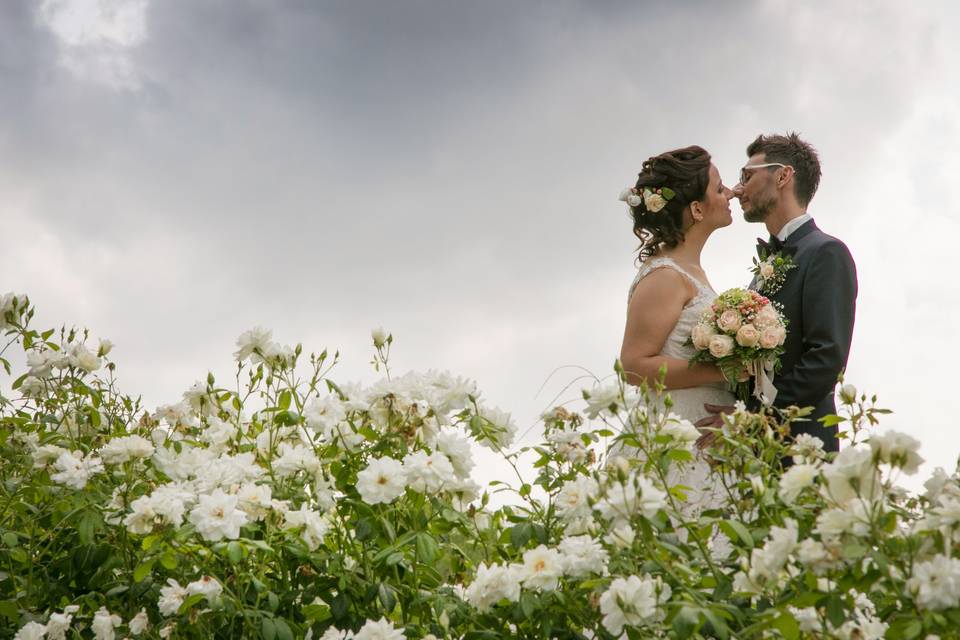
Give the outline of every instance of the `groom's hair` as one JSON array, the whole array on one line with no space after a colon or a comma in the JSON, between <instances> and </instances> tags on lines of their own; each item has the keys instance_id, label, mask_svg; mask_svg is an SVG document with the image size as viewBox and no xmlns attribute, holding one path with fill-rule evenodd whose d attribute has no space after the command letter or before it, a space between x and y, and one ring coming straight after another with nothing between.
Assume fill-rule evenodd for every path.
<instances>
[{"instance_id":1,"label":"groom's hair","mask_svg":"<svg viewBox=\"0 0 960 640\"><path fill-rule=\"evenodd\" d=\"M785 135L759 135L747 148L747 157L760 153L765 155L765 162L778 162L792 166L794 170L794 192L798 202L801 206L806 207L812 199L818 188L821 175L821 171L818 153L812 145L800 139L797 133L792 132Z\"/></svg>"}]
</instances>

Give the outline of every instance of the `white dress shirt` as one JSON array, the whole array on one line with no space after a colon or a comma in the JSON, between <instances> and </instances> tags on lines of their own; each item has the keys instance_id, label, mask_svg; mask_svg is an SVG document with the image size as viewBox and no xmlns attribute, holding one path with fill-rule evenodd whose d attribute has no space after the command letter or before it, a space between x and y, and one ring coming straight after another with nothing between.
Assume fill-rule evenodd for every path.
<instances>
[{"instance_id":1,"label":"white dress shirt","mask_svg":"<svg viewBox=\"0 0 960 640\"><path fill-rule=\"evenodd\" d=\"M789 236L797 229L808 221L812 220L812 216L806 213L802 214L802 215L787 222L776 236L781 242L785 242Z\"/></svg>"}]
</instances>

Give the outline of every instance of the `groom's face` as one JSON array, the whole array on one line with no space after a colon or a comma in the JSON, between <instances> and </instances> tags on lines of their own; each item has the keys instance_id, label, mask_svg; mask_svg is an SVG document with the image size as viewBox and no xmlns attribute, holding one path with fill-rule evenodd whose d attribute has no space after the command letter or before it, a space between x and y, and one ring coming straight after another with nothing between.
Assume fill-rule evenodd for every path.
<instances>
[{"instance_id":1,"label":"groom's face","mask_svg":"<svg viewBox=\"0 0 960 640\"><path fill-rule=\"evenodd\" d=\"M756 169L743 169L740 184L733 190L740 203L744 218L748 222L762 222L776 209L779 193L776 187L775 177L776 171L768 168L760 168ZM746 166L753 166L762 165L767 163L764 153L758 153L750 157Z\"/></svg>"}]
</instances>

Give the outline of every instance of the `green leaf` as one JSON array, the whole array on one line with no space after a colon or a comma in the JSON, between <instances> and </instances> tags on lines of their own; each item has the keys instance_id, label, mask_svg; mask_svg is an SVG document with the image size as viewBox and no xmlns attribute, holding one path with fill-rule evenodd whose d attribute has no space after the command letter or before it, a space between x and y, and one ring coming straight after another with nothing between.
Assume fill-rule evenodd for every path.
<instances>
[{"instance_id":1,"label":"green leaf","mask_svg":"<svg viewBox=\"0 0 960 640\"><path fill-rule=\"evenodd\" d=\"M7 531L2 535L2 539L4 543L7 547L12 548L19 546L19 538L15 533Z\"/></svg>"},{"instance_id":2,"label":"green leaf","mask_svg":"<svg viewBox=\"0 0 960 640\"><path fill-rule=\"evenodd\" d=\"M847 543L842 548L842 555L845 560L856 560L865 556L869 550L867 546L856 543Z\"/></svg>"},{"instance_id":3,"label":"green leaf","mask_svg":"<svg viewBox=\"0 0 960 640\"><path fill-rule=\"evenodd\" d=\"M510 531L510 541L513 546L518 549L523 548L531 538L533 533L533 529L531 524L526 522L513 526Z\"/></svg>"},{"instance_id":4,"label":"green leaf","mask_svg":"<svg viewBox=\"0 0 960 640\"><path fill-rule=\"evenodd\" d=\"M699 625L699 610L689 606L683 606L674 617L672 621L672 626L679 638L690 638Z\"/></svg>"},{"instance_id":5,"label":"green leaf","mask_svg":"<svg viewBox=\"0 0 960 640\"><path fill-rule=\"evenodd\" d=\"M532 618L536 611L538 602L536 596L532 593L528 591L524 591L521 596L520 601L520 606L523 613L526 618Z\"/></svg>"},{"instance_id":6,"label":"green leaf","mask_svg":"<svg viewBox=\"0 0 960 640\"><path fill-rule=\"evenodd\" d=\"M261 620L261 627L260 631L262 640L275 640L277 633L276 626L273 619L265 616Z\"/></svg>"},{"instance_id":7,"label":"green leaf","mask_svg":"<svg viewBox=\"0 0 960 640\"><path fill-rule=\"evenodd\" d=\"M439 554L439 549L437 544L433 537L427 533L419 533L416 537L416 545L418 558L424 564L432 564L437 558Z\"/></svg>"},{"instance_id":8,"label":"green leaf","mask_svg":"<svg viewBox=\"0 0 960 640\"><path fill-rule=\"evenodd\" d=\"M923 622L917 618L909 621L903 628L903 638L906 640L913 640L921 635L923 631Z\"/></svg>"},{"instance_id":9,"label":"green leaf","mask_svg":"<svg viewBox=\"0 0 960 640\"><path fill-rule=\"evenodd\" d=\"M279 606L279 599L277 595L272 591L267 593L267 604L271 612L275 612Z\"/></svg>"},{"instance_id":10,"label":"green leaf","mask_svg":"<svg viewBox=\"0 0 960 640\"><path fill-rule=\"evenodd\" d=\"M171 551L167 549L162 555L159 560L162 566L168 570L172 570L176 568L178 564L178 560L175 554Z\"/></svg>"},{"instance_id":11,"label":"green leaf","mask_svg":"<svg viewBox=\"0 0 960 640\"><path fill-rule=\"evenodd\" d=\"M303 607L302 612L307 621L311 623L324 621L330 618L332 614L329 606L321 603L314 603Z\"/></svg>"},{"instance_id":12,"label":"green leaf","mask_svg":"<svg viewBox=\"0 0 960 640\"><path fill-rule=\"evenodd\" d=\"M289 390L284 390L280 395L278 401L278 406L281 410L285 411L289 409L291 402L292 397Z\"/></svg>"},{"instance_id":13,"label":"green leaf","mask_svg":"<svg viewBox=\"0 0 960 640\"><path fill-rule=\"evenodd\" d=\"M94 511L89 509L84 511L77 526L77 530L79 535L81 544L87 545L93 543L94 535L101 523L100 516Z\"/></svg>"},{"instance_id":14,"label":"green leaf","mask_svg":"<svg viewBox=\"0 0 960 640\"><path fill-rule=\"evenodd\" d=\"M154 557L141 563L141 564L136 567L133 574L133 579L134 583L142 582L152 572L152 568L157 559L158 558Z\"/></svg>"},{"instance_id":15,"label":"green leaf","mask_svg":"<svg viewBox=\"0 0 960 640\"><path fill-rule=\"evenodd\" d=\"M350 601L345 593L341 592L335 597L331 603L331 612L335 620L342 620L347 617L349 611Z\"/></svg>"},{"instance_id":16,"label":"green leaf","mask_svg":"<svg viewBox=\"0 0 960 640\"><path fill-rule=\"evenodd\" d=\"M378 598L386 613L392 612L396 605L397 601L394 590L389 585L381 582L378 587Z\"/></svg>"},{"instance_id":17,"label":"green leaf","mask_svg":"<svg viewBox=\"0 0 960 640\"><path fill-rule=\"evenodd\" d=\"M243 546L238 541L234 540L229 543L226 548L226 554L231 563L236 564L242 560L243 556Z\"/></svg>"},{"instance_id":18,"label":"green leaf","mask_svg":"<svg viewBox=\"0 0 960 640\"><path fill-rule=\"evenodd\" d=\"M143 539L141 543L141 548L145 551L149 551L155 544L163 539L162 535L158 534L151 534Z\"/></svg>"},{"instance_id":19,"label":"green leaf","mask_svg":"<svg viewBox=\"0 0 960 640\"><path fill-rule=\"evenodd\" d=\"M15 623L18 622L19 618L18 606L15 600L5 600L0 602L0 615Z\"/></svg>"},{"instance_id":20,"label":"green leaf","mask_svg":"<svg viewBox=\"0 0 960 640\"><path fill-rule=\"evenodd\" d=\"M793 615L787 611L783 611L773 622L773 627L780 631L785 640L798 640L800 633L799 625Z\"/></svg>"},{"instance_id":21,"label":"green leaf","mask_svg":"<svg viewBox=\"0 0 960 640\"><path fill-rule=\"evenodd\" d=\"M719 522L719 526L723 531L731 540L738 538L749 548L753 548L755 543L752 536L746 527L738 521L734 520L727 520Z\"/></svg>"},{"instance_id":22,"label":"green leaf","mask_svg":"<svg viewBox=\"0 0 960 640\"><path fill-rule=\"evenodd\" d=\"M722 618L712 610L708 609L705 609L701 611L712 629L715 636L721 640L726 640L729 636L729 628Z\"/></svg>"},{"instance_id":23,"label":"green leaf","mask_svg":"<svg viewBox=\"0 0 960 640\"><path fill-rule=\"evenodd\" d=\"M829 415L822 417L819 421L823 423L824 426L833 426L841 423L846 421L846 419L842 417L835 415Z\"/></svg>"},{"instance_id":24,"label":"green leaf","mask_svg":"<svg viewBox=\"0 0 960 640\"><path fill-rule=\"evenodd\" d=\"M205 600L207 598L202 594L195 594L187 597L181 605L178 610L178 614L182 615L187 612L195 605Z\"/></svg>"},{"instance_id":25,"label":"green leaf","mask_svg":"<svg viewBox=\"0 0 960 640\"><path fill-rule=\"evenodd\" d=\"M270 553L275 553L272 547L264 541L260 540L245 539L246 545L265 552Z\"/></svg>"},{"instance_id":26,"label":"green leaf","mask_svg":"<svg viewBox=\"0 0 960 640\"><path fill-rule=\"evenodd\" d=\"M671 461L690 462L694 460L694 458L691 452L684 449L675 449L668 451L667 456Z\"/></svg>"},{"instance_id":27,"label":"green leaf","mask_svg":"<svg viewBox=\"0 0 960 640\"><path fill-rule=\"evenodd\" d=\"M846 608L842 597L834 595L827 600L826 607L826 613L828 621L835 627L840 627L846 619Z\"/></svg>"},{"instance_id":28,"label":"green leaf","mask_svg":"<svg viewBox=\"0 0 960 640\"><path fill-rule=\"evenodd\" d=\"M278 640L293 640L294 637L291 629L285 620L281 618L278 618L274 620Z\"/></svg>"}]
</instances>

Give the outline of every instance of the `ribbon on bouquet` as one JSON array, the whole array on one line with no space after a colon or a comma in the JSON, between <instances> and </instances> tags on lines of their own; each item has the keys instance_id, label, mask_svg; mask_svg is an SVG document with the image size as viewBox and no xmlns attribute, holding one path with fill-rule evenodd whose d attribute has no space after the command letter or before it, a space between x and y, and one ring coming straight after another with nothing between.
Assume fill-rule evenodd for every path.
<instances>
[{"instance_id":1,"label":"ribbon on bouquet","mask_svg":"<svg viewBox=\"0 0 960 640\"><path fill-rule=\"evenodd\" d=\"M764 406L770 406L774 401L778 392L776 388L773 384L775 362L773 358L752 360L747 367L749 374L755 377L754 391L753 394Z\"/></svg>"}]
</instances>

